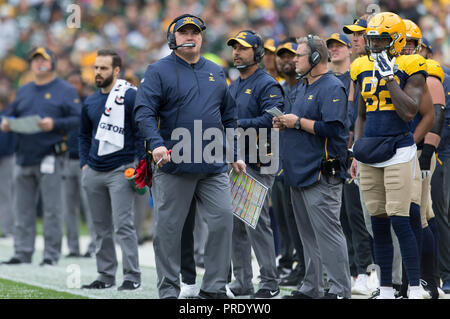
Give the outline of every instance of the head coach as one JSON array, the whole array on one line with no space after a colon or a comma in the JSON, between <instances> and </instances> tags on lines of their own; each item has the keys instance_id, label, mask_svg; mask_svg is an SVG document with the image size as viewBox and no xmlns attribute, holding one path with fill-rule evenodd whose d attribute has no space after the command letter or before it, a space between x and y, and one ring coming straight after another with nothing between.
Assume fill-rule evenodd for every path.
<instances>
[{"instance_id":1,"label":"head coach","mask_svg":"<svg viewBox=\"0 0 450 319\"><path fill-rule=\"evenodd\" d=\"M182 229L194 195L206 208L200 211L205 214L209 234L207 240L205 250L205 272L199 298L226 298L226 285L231 259L231 242L233 219L226 160L210 162L201 157L206 144L196 145L194 138L194 121L201 121L203 133L208 128L224 129L229 128L235 129L237 125L237 113L236 104L229 93L224 72L221 67L201 57L202 32L207 28L201 18L187 14L175 18L169 26L167 34L169 48L174 52L149 66L138 89L135 107L135 119L148 145L155 163L153 167L152 190L155 206L155 223L154 246L160 298L177 298L180 290L180 258ZM167 151L181 141L171 134L177 128L182 128L190 133L190 147L184 148L181 161ZM245 170L245 163L237 160L236 151L233 166L237 171Z\"/></svg>"}]
</instances>

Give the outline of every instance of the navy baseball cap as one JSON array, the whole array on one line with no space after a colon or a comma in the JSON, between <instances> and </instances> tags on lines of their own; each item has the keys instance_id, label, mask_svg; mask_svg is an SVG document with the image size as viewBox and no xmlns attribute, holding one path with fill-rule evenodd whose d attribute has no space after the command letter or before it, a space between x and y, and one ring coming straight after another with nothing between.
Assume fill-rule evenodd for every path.
<instances>
[{"instance_id":1,"label":"navy baseball cap","mask_svg":"<svg viewBox=\"0 0 450 319\"><path fill-rule=\"evenodd\" d=\"M236 42L240 44L245 47L250 47L255 49L259 47L259 42L257 36L256 36L250 32L244 31L240 31L236 36L232 37L227 40L227 46L231 46Z\"/></svg>"},{"instance_id":2,"label":"navy baseball cap","mask_svg":"<svg viewBox=\"0 0 450 319\"><path fill-rule=\"evenodd\" d=\"M287 50L288 51L293 53L296 54L296 49L297 51L298 44L294 42L287 42L277 47L276 53L279 57L282 52Z\"/></svg>"},{"instance_id":3,"label":"navy baseball cap","mask_svg":"<svg viewBox=\"0 0 450 319\"><path fill-rule=\"evenodd\" d=\"M275 53L280 42L278 39L273 38L269 38L264 41L264 48L268 50L273 53Z\"/></svg>"},{"instance_id":4,"label":"navy baseball cap","mask_svg":"<svg viewBox=\"0 0 450 319\"><path fill-rule=\"evenodd\" d=\"M352 25L345 25L343 28L343 32L347 34L352 34L353 32L364 31L366 30L367 26L367 20L361 19L355 19Z\"/></svg>"},{"instance_id":5,"label":"navy baseball cap","mask_svg":"<svg viewBox=\"0 0 450 319\"><path fill-rule=\"evenodd\" d=\"M205 28L202 22L198 19L194 17L189 16L178 20L175 25L173 29L173 33L177 31L182 27L186 25L193 25L197 27L200 32L202 32Z\"/></svg>"},{"instance_id":6,"label":"navy baseball cap","mask_svg":"<svg viewBox=\"0 0 450 319\"><path fill-rule=\"evenodd\" d=\"M51 62L54 62L54 53L47 48L43 47L37 47L33 49L32 49L29 54L28 56L29 60L32 60L36 55L40 55L44 57L44 59L45 59Z\"/></svg>"},{"instance_id":7,"label":"navy baseball cap","mask_svg":"<svg viewBox=\"0 0 450 319\"><path fill-rule=\"evenodd\" d=\"M333 33L326 41L327 48L331 41L336 41L342 44L343 44L349 48L353 47L352 46L351 42L347 36L345 34L341 33Z\"/></svg>"},{"instance_id":8,"label":"navy baseball cap","mask_svg":"<svg viewBox=\"0 0 450 319\"><path fill-rule=\"evenodd\" d=\"M422 38L421 45L426 48L432 53L433 53L433 48L431 43L427 38L423 37Z\"/></svg>"}]
</instances>

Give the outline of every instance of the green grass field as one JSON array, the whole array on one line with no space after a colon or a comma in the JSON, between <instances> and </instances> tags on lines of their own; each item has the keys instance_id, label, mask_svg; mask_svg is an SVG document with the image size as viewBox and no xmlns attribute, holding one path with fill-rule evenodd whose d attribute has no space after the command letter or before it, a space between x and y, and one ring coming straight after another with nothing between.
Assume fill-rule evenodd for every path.
<instances>
[{"instance_id":1,"label":"green grass field","mask_svg":"<svg viewBox=\"0 0 450 319\"><path fill-rule=\"evenodd\" d=\"M3 279L0 278L0 299L89 299L89 298L64 292L54 291L56 290L47 289L26 284L14 281Z\"/></svg>"}]
</instances>

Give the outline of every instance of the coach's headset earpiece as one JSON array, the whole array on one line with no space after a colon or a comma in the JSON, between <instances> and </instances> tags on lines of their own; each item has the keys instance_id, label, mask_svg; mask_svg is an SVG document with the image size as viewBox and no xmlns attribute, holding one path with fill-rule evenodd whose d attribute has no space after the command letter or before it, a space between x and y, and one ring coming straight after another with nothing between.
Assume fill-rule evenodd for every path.
<instances>
[{"instance_id":1,"label":"coach's headset earpiece","mask_svg":"<svg viewBox=\"0 0 450 319\"><path fill-rule=\"evenodd\" d=\"M183 15L176 17L170 24L167 30L167 41L168 45L171 50L175 50L177 47L175 36L175 32L173 31L169 31L173 24L174 25L180 20L187 17L190 17L198 19L201 23L200 27L203 32L206 28L206 25L202 19L196 16L189 14L183 14Z\"/></svg>"},{"instance_id":2,"label":"coach's headset earpiece","mask_svg":"<svg viewBox=\"0 0 450 319\"><path fill-rule=\"evenodd\" d=\"M45 53L49 55L51 60L51 71L54 71L56 67L56 58L55 54L48 49L44 48L46 49L46 51ZM27 56L29 65L30 65L33 58L36 54L41 54L34 51L41 47L33 47L29 52ZM33 53L35 53L34 55L30 55Z\"/></svg>"},{"instance_id":3,"label":"coach's headset earpiece","mask_svg":"<svg viewBox=\"0 0 450 319\"><path fill-rule=\"evenodd\" d=\"M308 44L310 48L311 52L308 58L308 59L312 69L314 67L321 61L321 53L317 50L315 45L314 42L314 36L310 34L307 36L308 42Z\"/></svg>"},{"instance_id":4,"label":"coach's headset earpiece","mask_svg":"<svg viewBox=\"0 0 450 319\"><path fill-rule=\"evenodd\" d=\"M252 48L254 49L254 60L256 64L260 63L262 61L264 54L265 56L264 42L261 36L255 32L251 30L245 30L242 32L247 32L253 35L257 38L258 44L257 42L258 46L256 48Z\"/></svg>"}]
</instances>

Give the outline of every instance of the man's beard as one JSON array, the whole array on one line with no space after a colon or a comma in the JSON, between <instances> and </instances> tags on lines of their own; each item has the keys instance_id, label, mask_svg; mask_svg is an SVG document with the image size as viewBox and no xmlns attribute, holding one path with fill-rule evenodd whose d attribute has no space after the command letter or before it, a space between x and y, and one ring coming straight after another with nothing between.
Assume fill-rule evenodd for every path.
<instances>
[{"instance_id":1,"label":"man's beard","mask_svg":"<svg viewBox=\"0 0 450 319\"><path fill-rule=\"evenodd\" d=\"M99 88L103 88L108 87L112 82L114 78L112 73L109 77L105 78L102 82L98 82L97 78L96 81L95 79L96 85Z\"/></svg>"},{"instance_id":2,"label":"man's beard","mask_svg":"<svg viewBox=\"0 0 450 319\"><path fill-rule=\"evenodd\" d=\"M287 69L283 67L282 70L283 73L289 76L292 76L297 74L296 72L296 68L294 64L293 66L292 66L288 69Z\"/></svg>"}]
</instances>

